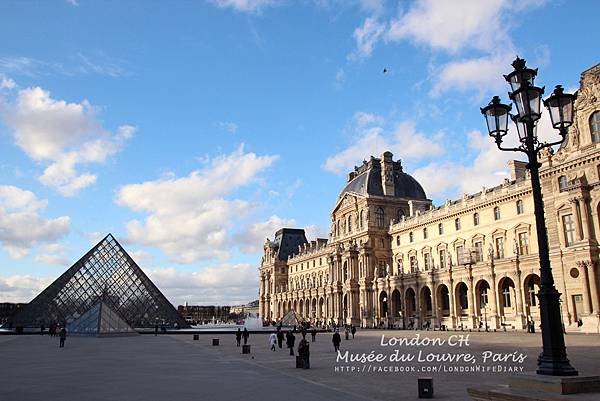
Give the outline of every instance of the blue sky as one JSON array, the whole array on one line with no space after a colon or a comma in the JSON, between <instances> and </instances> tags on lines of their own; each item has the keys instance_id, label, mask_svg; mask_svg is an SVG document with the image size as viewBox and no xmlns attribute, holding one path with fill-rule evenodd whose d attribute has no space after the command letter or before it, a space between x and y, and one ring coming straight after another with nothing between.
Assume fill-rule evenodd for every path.
<instances>
[{"instance_id":1,"label":"blue sky","mask_svg":"<svg viewBox=\"0 0 600 401\"><path fill-rule=\"evenodd\" d=\"M600 62L595 45L600 37L597 21L600 5L595 1L442 1L230 0L171 2L58 0L40 2L2 1L0 9L0 301L28 301L110 231L115 235L174 304L225 304L246 302L257 298L257 273L263 242L282 226L305 227L311 237L329 234L329 214L351 166L389 149L420 182L435 204L500 183L506 175L506 162L512 155L497 151L487 135L479 110L495 93L506 99L507 86L502 77L517 54L541 71L537 82L549 89L558 84L575 91L582 71ZM552 137L547 119L540 121L541 136Z\"/></svg>"}]
</instances>

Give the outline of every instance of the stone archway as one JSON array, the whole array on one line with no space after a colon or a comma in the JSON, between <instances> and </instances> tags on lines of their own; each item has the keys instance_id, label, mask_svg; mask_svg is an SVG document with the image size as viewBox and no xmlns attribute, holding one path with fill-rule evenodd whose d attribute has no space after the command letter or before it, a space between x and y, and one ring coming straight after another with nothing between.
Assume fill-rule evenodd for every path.
<instances>
[{"instance_id":1,"label":"stone archway","mask_svg":"<svg viewBox=\"0 0 600 401\"><path fill-rule=\"evenodd\" d=\"M540 277L536 274L531 274L526 276L523 282L524 293L525 297L524 301L525 311L526 316L530 318L539 323L540 319L540 315L539 302L537 295L540 289Z\"/></svg>"}]
</instances>

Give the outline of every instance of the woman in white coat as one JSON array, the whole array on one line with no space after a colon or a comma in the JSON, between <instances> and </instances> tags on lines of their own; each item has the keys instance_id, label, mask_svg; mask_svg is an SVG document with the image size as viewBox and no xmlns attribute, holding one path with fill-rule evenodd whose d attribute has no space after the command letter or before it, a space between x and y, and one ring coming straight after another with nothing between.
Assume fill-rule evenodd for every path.
<instances>
[{"instance_id":1,"label":"woman in white coat","mask_svg":"<svg viewBox=\"0 0 600 401\"><path fill-rule=\"evenodd\" d=\"M276 334L272 332L269 338L269 344L272 351L274 351L276 350L277 338Z\"/></svg>"}]
</instances>

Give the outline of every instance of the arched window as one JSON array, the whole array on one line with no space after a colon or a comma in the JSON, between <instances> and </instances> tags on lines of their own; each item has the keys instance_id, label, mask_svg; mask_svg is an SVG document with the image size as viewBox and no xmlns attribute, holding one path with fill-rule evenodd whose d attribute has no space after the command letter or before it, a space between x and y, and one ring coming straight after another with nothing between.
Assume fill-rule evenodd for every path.
<instances>
[{"instance_id":1,"label":"arched window","mask_svg":"<svg viewBox=\"0 0 600 401\"><path fill-rule=\"evenodd\" d=\"M400 244L400 236L398 236L400 235L396 236L396 243L398 247Z\"/></svg>"},{"instance_id":2,"label":"arched window","mask_svg":"<svg viewBox=\"0 0 600 401\"><path fill-rule=\"evenodd\" d=\"M341 226L341 222L339 219L337 222L337 235L340 236L342 235Z\"/></svg>"},{"instance_id":3,"label":"arched window","mask_svg":"<svg viewBox=\"0 0 600 401\"><path fill-rule=\"evenodd\" d=\"M376 223L378 228L384 228L384 211L382 207L377 207L376 212L375 210Z\"/></svg>"},{"instance_id":4,"label":"arched window","mask_svg":"<svg viewBox=\"0 0 600 401\"><path fill-rule=\"evenodd\" d=\"M559 187L559 191L562 192L567 191L568 184L567 177L563 175L564 176L560 176L558 180Z\"/></svg>"},{"instance_id":5,"label":"arched window","mask_svg":"<svg viewBox=\"0 0 600 401\"><path fill-rule=\"evenodd\" d=\"M414 240L414 236L413 232L410 232L409 235L409 241L412 243Z\"/></svg>"},{"instance_id":6,"label":"arched window","mask_svg":"<svg viewBox=\"0 0 600 401\"><path fill-rule=\"evenodd\" d=\"M593 144L594 143L600 142L600 111L596 111L591 115L590 120L590 128L592 140Z\"/></svg>"},{"instance_id":7,"label":"arched window","mask_svg":"<svg viewBox=\"0 0 600 401\"><path fill-rule=\"evenodd\" d=\"M461 225L460 218L456 218L455 221L455 228L456 230L460 230L461 229Z\"/></svg>"},{"instance_id":8,"label":"arched window","mask_svg":"<svg viewBox=\"0 0 600 401\"><path fill-rule=\"evenodd\" d=\"M428 238L428 233L427 228L423 228L423 238L426 239Z\"/></svg>"},{"instance_id":9,"label":"arched window","mask_svg":"<svg viewBox=\"0 0 600 401\"><path fill-rule=\"evenodd\" d=\"M494 218L495 220L499 220L500 218L500 209L497 205L497 207L494 207Z\"/></svg>"},{"instance_id":10,"label":"arched window","mask_svg":"<svg viewBox=\"0 0 600 401\"><path fill-rule=\"evenodd\" d=\"M480 223L479 217L479 213L474 213L473 216L473 222L474 226L478 226Z\"/></svg>"},{"instance_id":11,"label":"arched window","mask_svg":"<svg viewBox=\"0 0 600 401\"><path fill-rule=\"evenodd\" d=\"M502 294L503 306L508 308L511 307L511 283L509 280L505 280L502 287Z\"/></svg>"},{"instance_id":12,"label":"arched window","mask_svg":"<svg viewBox=\"0 0 600 401\"><path fill-rule=\"evenodd\" d=\"M521 200L519 200L516 202L517 214L523 214L524 212L523 201Z\"/></svg>"},{"instance_id":13,"label":"arched window","mask_svg":"<svg viewBox=\"0 0 600 401\"><path fill-rule=\"evenodd\" d=\"M443 235L444 231L443 227L443 223L439 223L438 226L438 231L439 235Z\"/></svg>"},{"instance_id":14,"label":"arched window","mask_svg":"<svg viewBox=\"0 0 600 401\"><path fill-rule=\"evenodd\" d=\"M350 234L352 231L352 217L350 214L347 219L348 231Z\"/></svg>"},{"instance_id":15,"label":"arched window","mask_svg":"<svg viewBox=\"0 0 600 401\"><path fill-rule=\"evenodd\" d=\"M360 212L359 219L360 229L363 229L364 225L364 212L362 209Z\"/></svg>"},{"instance_id":16,"label":"arched window","mask_svg":"<svg viewBox=\"0 0 600 401\"><path fill-rule=\"evenodd\" d=\"M397 222L400 222L401 221L403 216L404 216L404 211L402 209L398 209L397 212L396 218Z\"/></svg>"}]
</instances>

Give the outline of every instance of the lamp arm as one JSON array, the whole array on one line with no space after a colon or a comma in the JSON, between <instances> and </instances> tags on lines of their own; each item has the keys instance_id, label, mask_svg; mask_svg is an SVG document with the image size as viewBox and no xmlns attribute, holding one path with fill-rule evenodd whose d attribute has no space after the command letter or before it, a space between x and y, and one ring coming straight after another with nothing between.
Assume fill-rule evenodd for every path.
<instances>
[{"instance_id":1,"label":"lamp arm","mask_svg":"<svg viewBox=\"0 0 600 401\"><path fill-rule=\"evenodd\" d=\"M496 142L496 144L499 150L504 151L511 151L515 152L519 151L522 152L527 153L527 151L519 147L520 148L505 148L500 145L500 143Z\"/></svg>"}]
</instances>

